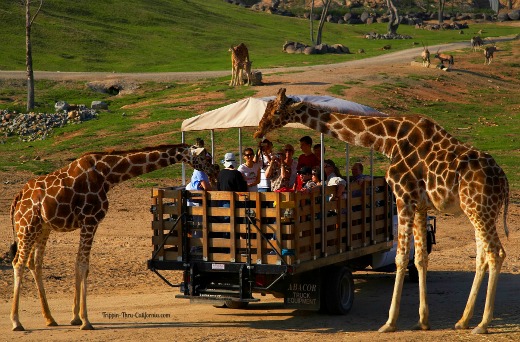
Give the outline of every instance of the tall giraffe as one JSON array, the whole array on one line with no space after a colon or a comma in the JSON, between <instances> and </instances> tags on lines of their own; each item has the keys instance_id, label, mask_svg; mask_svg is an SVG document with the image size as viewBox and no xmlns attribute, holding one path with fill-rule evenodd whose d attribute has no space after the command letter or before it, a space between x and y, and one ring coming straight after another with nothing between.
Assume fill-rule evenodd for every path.
<instances>
[{"instance_id":1,"label":"tall giraffe","mask_svg":"<svg viewBox=\"0 0 520 342\"><path fill-rule=\"evenodd\" d=\"M393 116L383 117L340 114L303 102L297 102L285 96L285 89L281 88L276 99L269 102L254 138L264 137L268 132L292 122L297 122L351 144L375 149L390 158L390 165L386 174L386 179L396 198L398 213L398 246L396 258L397 271L388 321L378 331L385 332L395 332L403 283L407 265L412 232L415 244L415 264L418 270L420 296L419 321L414 329L429 330L426 278L428 259L426 248L426 226L427 210L431 208L441 211L464 212L474 226L477 250L476 273L467 304L461 319L455 325L455 329L467 329L474 310L476 298L485 273L489 268L489 276L485 307L482 322L471 332L476 333L487 333L489 324L492 319L498 278L503 261L506 255L498 236L496 225L502 205L504 205L503 221L506 237L509 231L506 224L509 196L509 188L506 175L490 155L460 142L437 124L426 118L418 116Z\"/></svg>"},{"instance_id":2,"label":"tall giraffe","mask_svg":"<svg viewBox=\"0 0 520 342\"><path fill-rule=\"evenodd\" d=\"M129 179L178 162L185 162L200 170L207 172L210 179L215 180L218 172L218 165L213 165L204 148L193 147L183 144L177 145L164 145L136 150L117 152L101 152L87 153L64 167L52 173L28 181L12 203L10 211L14 229L18 242L14 244L15 256L12 263L14 270L14 290L11 314L13 330L24 331L18 315L20 290L25 266L29 268L35 280L42 308L42 312L48 326L58 325L50 313L42 279L42 269L45 247L51 231L66 232L80 229L80 241L75 268L75 290L72 325L81 325L82 330L94 329L87 318L86 292L90 253L96 229L107 213L109 205L107 193L114 185Z\"/></svg>"},{"instance_id":3,"label":"tall giraffe","mask_svg":"<svg viewBox=\"0 0 520 342\"><path fill-rule=\"evenodd\" d=\"M232 78L229 86L243 85L243 77L242 73L245 72L248 79L248 86L251 82L251 63L249 56L248 49L244 43L240 43L239 45L235 46L231 46L229 50L227 50L231 52L232 72Z\"/></svg>"}]
</instances>

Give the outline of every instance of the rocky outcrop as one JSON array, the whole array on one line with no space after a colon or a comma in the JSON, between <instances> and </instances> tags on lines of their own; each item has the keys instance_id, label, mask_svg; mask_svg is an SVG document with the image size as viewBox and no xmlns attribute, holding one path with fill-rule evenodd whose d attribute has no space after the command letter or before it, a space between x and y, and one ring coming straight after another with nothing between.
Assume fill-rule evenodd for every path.
<instances>
[{"instance_id":1,"label":"rocky outcrop","mask_svg":"<svg viewBox=\"0 0 520 342\"><path fill-rule=\"evenodd\" d=\"M341 44L327 45L329 44L321 44L313 46L306 45L300 42L296 42L288 41L283 45L282 50L287 53L292 54L306 54L306 55L331 53L338 54L349 54L350 52L349 48Z\"/></svg>"}]
</instances>

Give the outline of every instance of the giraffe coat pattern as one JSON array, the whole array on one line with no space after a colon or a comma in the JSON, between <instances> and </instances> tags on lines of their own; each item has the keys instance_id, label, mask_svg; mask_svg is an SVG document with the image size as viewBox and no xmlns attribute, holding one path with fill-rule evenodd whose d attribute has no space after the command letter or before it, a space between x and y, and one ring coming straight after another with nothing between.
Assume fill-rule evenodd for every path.
<instances>
[{"instance_id":1,"label":"giraffe coat pattern","mask_svg":"<svg viewBox=\"0 0 520 342\"><path fill-rule=\"evenodd\" d=\"M380 332L396 331L400 301L409 252L410 240L413 235L415 246L415 264L419 273L419 288L420 296L419 319L415 329L429 330L426 278L428 259L426 248L426 226L427 210L432 209L447 212L462 212L468 217L475 229L477 252L475 277L464 313L455 326L458 329L467 329L474 310L476 298L486 270L489 274L486 302L482 322L471 332L476 333L488 333L487 328L493 317L493 309L499 272L506 255L499 238L496 227L500 211L504 207L503 217L505 234L509 236L506 222L509 196L509 187L506 175L491 156L459 141L430 119L419 116L362 116L354 112L347 114L338 113L303 102L296 102L286 96L283 87L275 100L270 101L255 133L255 138L264 137L268 132L292 122L298 122L318 131L354 145L372 148L386 155L391 161L385 176L395 195L398 213L398 246L396 258L397 272L388 321L380 328Z\"/></svg>"}]
</instances>

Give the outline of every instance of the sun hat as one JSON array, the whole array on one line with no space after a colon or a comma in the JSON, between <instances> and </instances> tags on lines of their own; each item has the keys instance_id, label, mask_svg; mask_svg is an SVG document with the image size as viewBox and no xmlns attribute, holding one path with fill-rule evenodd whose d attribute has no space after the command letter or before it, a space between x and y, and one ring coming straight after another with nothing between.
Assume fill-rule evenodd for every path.
<instances>
[{"instance_id":1,"label":"sun hat","mask_svg":"<svg viewBox=\"0 0 520 342\"><path fill-rule=\"evenodd\" d=\"M225 154L224 160L222 160L223 165L227 168L231 166L233 166L233 168L236 168L237 164L235 159L235 155L233 153L229 152Z\"/></svg>"}]
</instances>

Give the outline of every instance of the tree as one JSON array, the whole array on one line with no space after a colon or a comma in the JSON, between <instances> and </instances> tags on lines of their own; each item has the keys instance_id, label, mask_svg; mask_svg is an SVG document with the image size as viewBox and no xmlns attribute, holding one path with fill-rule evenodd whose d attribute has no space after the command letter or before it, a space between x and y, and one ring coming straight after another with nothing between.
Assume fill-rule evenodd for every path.
<instances>
[{"instance_id":1,"label":"tree","mask_svg":"<svg viewBox=\"0 0 520 342\"><path fill-rule=\"evenodd\" d=\"M39 13L41 9L43 4L43 0L39 0L40 3L38 8L34 15L31 18L31 9L30 9L32 1L30 0L21 0L22 5L26 6L25 7L26 23L25 29L26 35L26 58L27 84L27 110L29 111L34 109L34 78L33 67L32 54L31 35L31 31L32 25L35 19Z\"/></svg>"},{"instance_id":2,"label":"tree","mask_svg":"<svg viewBox=\"0 0 520 342\"><path fill-rule=\"evenodd\" d=\"M390 35L396 35L399 24L399 16L398 11L392 0L387 0L387 4L389 12L389 20L387 33Z\"/></svg>"},{"instance_id":3,"label":"tree","mask_svg":"<svg viewBox=\"0 0 520 342\"><path fill-rule=\"evenodd\" d=\"M444 20L444 11L446 0L439 0L439 5L438 18L439 24L442 24Z\"/></svg>"},{"instance_id":4,"label":"tree","mask_svg":"<svg viewBox=\"0 0 520 342\"><path fill-rule=\"evenodd\" d=\"M323 2L323 6L319 24L316 37L316 44L320 46L322 39L322 32L325 20L326 20L327 14L332 0L324 0Z\"/></svg>"}]
</instances>

